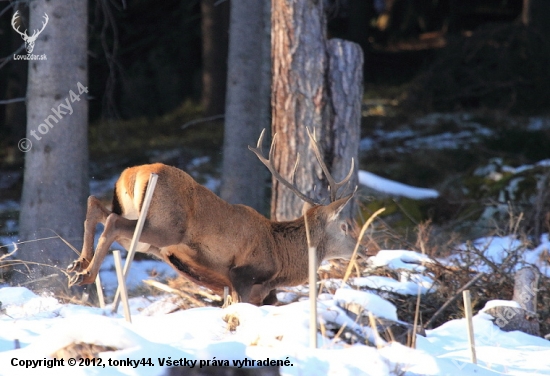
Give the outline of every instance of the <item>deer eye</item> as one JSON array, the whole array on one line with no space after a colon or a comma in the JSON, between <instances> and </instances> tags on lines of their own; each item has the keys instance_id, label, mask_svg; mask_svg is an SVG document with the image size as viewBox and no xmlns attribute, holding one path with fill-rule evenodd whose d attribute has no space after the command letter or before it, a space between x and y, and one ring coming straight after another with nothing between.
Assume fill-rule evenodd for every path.
<instances>
[{"instance_id":1,"label":"deer eye","mask_svg":"<svg viewBox=\"0 0 550 376\"><path fill-rule=\"evenodd\" d=\"M340 226L342 231L347 235L348 231L348 225L346 223L342 223Z\"/></svg>"}]
</instances>

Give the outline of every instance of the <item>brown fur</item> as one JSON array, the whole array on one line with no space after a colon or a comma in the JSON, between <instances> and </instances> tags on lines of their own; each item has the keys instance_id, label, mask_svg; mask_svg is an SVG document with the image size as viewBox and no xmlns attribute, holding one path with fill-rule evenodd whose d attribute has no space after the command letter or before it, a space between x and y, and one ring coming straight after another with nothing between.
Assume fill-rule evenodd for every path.
<instances>
[{"instance_id":1,"label":"brown fur","mask_svg":"<svg viewBox=\"0 0 550 376\"><path fill-rule=\"evenodd\" d=\"M168 263L182 275L221 294L226 285L238 294L241 301L257 304L273 303L276 299L274 289L278 287L301 284L307 280L308 261L306 235L303 217L287 222L270 221L248 206L229 204L195 181L186 173L176 168L157 163L129 168L122 173L115 186L112 213L103 207L95 197L89 196L83 250L79 259L71 264L67 270L74 273L69 284L88 284L95 280L101 264L112 242L119 241L125 248L129 246L137 220L150 173L158 173L158 179L137 250L155 255ZM325 259L350 256L355 245L355 239L345 220L338 218L339 213L352 196L348 196L325 206L313 206L306 212L313 244L317 247L318 263ZM93 253L93 236L96 225L100 222L106 226Z\"/></svg>"}]
</instances>

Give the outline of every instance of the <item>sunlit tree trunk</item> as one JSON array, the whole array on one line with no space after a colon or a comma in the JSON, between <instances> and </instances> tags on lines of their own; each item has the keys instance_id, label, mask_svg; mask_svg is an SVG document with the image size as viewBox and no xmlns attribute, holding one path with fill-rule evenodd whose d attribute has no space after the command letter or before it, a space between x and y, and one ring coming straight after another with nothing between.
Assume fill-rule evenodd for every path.
<instances>
[{"instance_id":1,"label":"sunlit tree trunk","mask_svg":"<svg viewBox=\"0 0 550 376\"><path fill-rule=\"evenodd\" d=\"M300 190L316 200L328 203L328 185L310 147L305 126L314 131L325 161L335 178L340 181L349 170L352 157L357 161L362 80L362 52L358 45L340 40L327 42L325 14L322 1L311 0L296 2L288 0L273 0L272 29L273 82L272 91L272 111L273 133L277 133L278 151L275 156L275 166L283 176L291 177L298 153L301 159L296 171L296 185ZM302 201L277 181L273 180L271 217L278 220L290 220L301 215ZM351 191L357 180L356 173L347 192ZM353 208L351 204L348 210L351 215Z\"/></svg>"},{"instance_id":2,"label":"sunlit tree trunk","mask_svg":"<svg viewBox=\"0 0 550 376\"><path fill-rule=\"evenodd\" d=\"M248 149L248 145L255 145L262 129L269 128L269 89L270 85L269 36L269 0L242 0L231 2L227 92L226 99L223 166L222 178L221 197L231 203L245 204L263 212L265 192L266 169Z\"/></svg>"},{"instance_id":3,"label":"sunlit tree trunk","mask_svg":"<svg viewBox=\"0 0 550 376\"><path fill-rule=\"evenodd\" d=\"M46 55L47 60L36 60L29 63L27 95L27 138L33 143L25 157L24 185L21 206L19 238L22 242L59 235L80 250L81 246L88 188L88 158L87 139L88 105L85 90L87 86L87 3L79 0L37 0L30 3L30 30L41 29L45 14L49 15L49 22L35 43L33 55ZM67 286L67 281L57 268L65 269L75 256L74 252L59 239L24 243L17 254L18 258L29 262L30 273L23 267L14 275L16 282L39 280L36 286L59 292ZM57 273L57 277L41 278Z\"/></svg>"}]
</instances>

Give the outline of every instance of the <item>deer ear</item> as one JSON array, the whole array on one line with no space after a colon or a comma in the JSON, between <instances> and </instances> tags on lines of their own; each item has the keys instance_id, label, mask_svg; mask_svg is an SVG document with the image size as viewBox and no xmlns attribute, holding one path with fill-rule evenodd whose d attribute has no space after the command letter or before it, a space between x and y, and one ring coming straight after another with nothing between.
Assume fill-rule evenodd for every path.
<instances>
[{"instance_id":1,"label":"deer ear","mask_svg":"<svg viewBox=\"0 0 550 376\"><path fill-rule=\"evenodd\" d=\"M357 188L349 195L344 197L337 200L333 202L327 206L328 212L328 221L332 221L336 220L341 212L347 204L353 197Z\"/></svg>"}]
</instances>

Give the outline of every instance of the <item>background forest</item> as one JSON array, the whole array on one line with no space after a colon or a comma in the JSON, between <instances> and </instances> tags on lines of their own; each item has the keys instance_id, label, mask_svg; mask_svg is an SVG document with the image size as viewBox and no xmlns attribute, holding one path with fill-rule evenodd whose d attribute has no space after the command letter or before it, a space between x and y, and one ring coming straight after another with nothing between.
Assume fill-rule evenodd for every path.
<instances>
[{"instance_id":1,"label":"background forest","mask_svg":"<svg viewBox=\"0 0 550 376\"><path fill-rule=\"evenodd\" d=\"M270 2L251 2L248 10L236 1L234 14L229 0L135 0L66 1L63 6L69 21L56 24L53 15L36 42L35 54L47 50L48 62L56 61L56 72L37 61L14 60L14 55L24 53L25 44L12 25L16 11L21 31L39 29L47 10L32 12L35 6L45 7L42 1L0 1L0 203L0 235L24 241L52 236L52 230L79 249L86 198L90 191L108 202L112 185L123 167L157 161L181 167L228 201L249 204L268 216L269 176L245 146L254 144L262 128L270 126L269 98L264 102L265 72L270 70L270 49L261 38L269 36ZM447 242L457 233L471 237L508 227L510 216L522 215L521 230L536 240L549 226L548 160L550 91L550 4L544 0L328 0L324 2L327 38L340 38L357 43L363 51L360 168L398 182L438 190L438 197L424 200L377 192L369 187L361 187L358 218L365 218L381 207L386 207L383 229L370 238L373 253L384 245L413 247L419 225L429 220L435 228L430 236L444 235ZM88 92L78 92L88 103L77 118L77 109L84 101L75 102L75 114L63 118L71 132L54 127L25 154L18 143L40 124L81 82ZM237 80L228 75L231 51L255 63L252 67L235 61L232 69L243 68L237 79L250 86L236 95L227 84ZM74 254L57 238L46 249L65 249L68 253L43 260L65 266ZM257 32L242 31L238 41L230 45L229 28L253 24ZM237 111L230 100L241 96L252 103ZM433 252L445 252L443 243L434 241ZM242 173L234 166L249 163Z\"/></svg>"}]
</instances>

